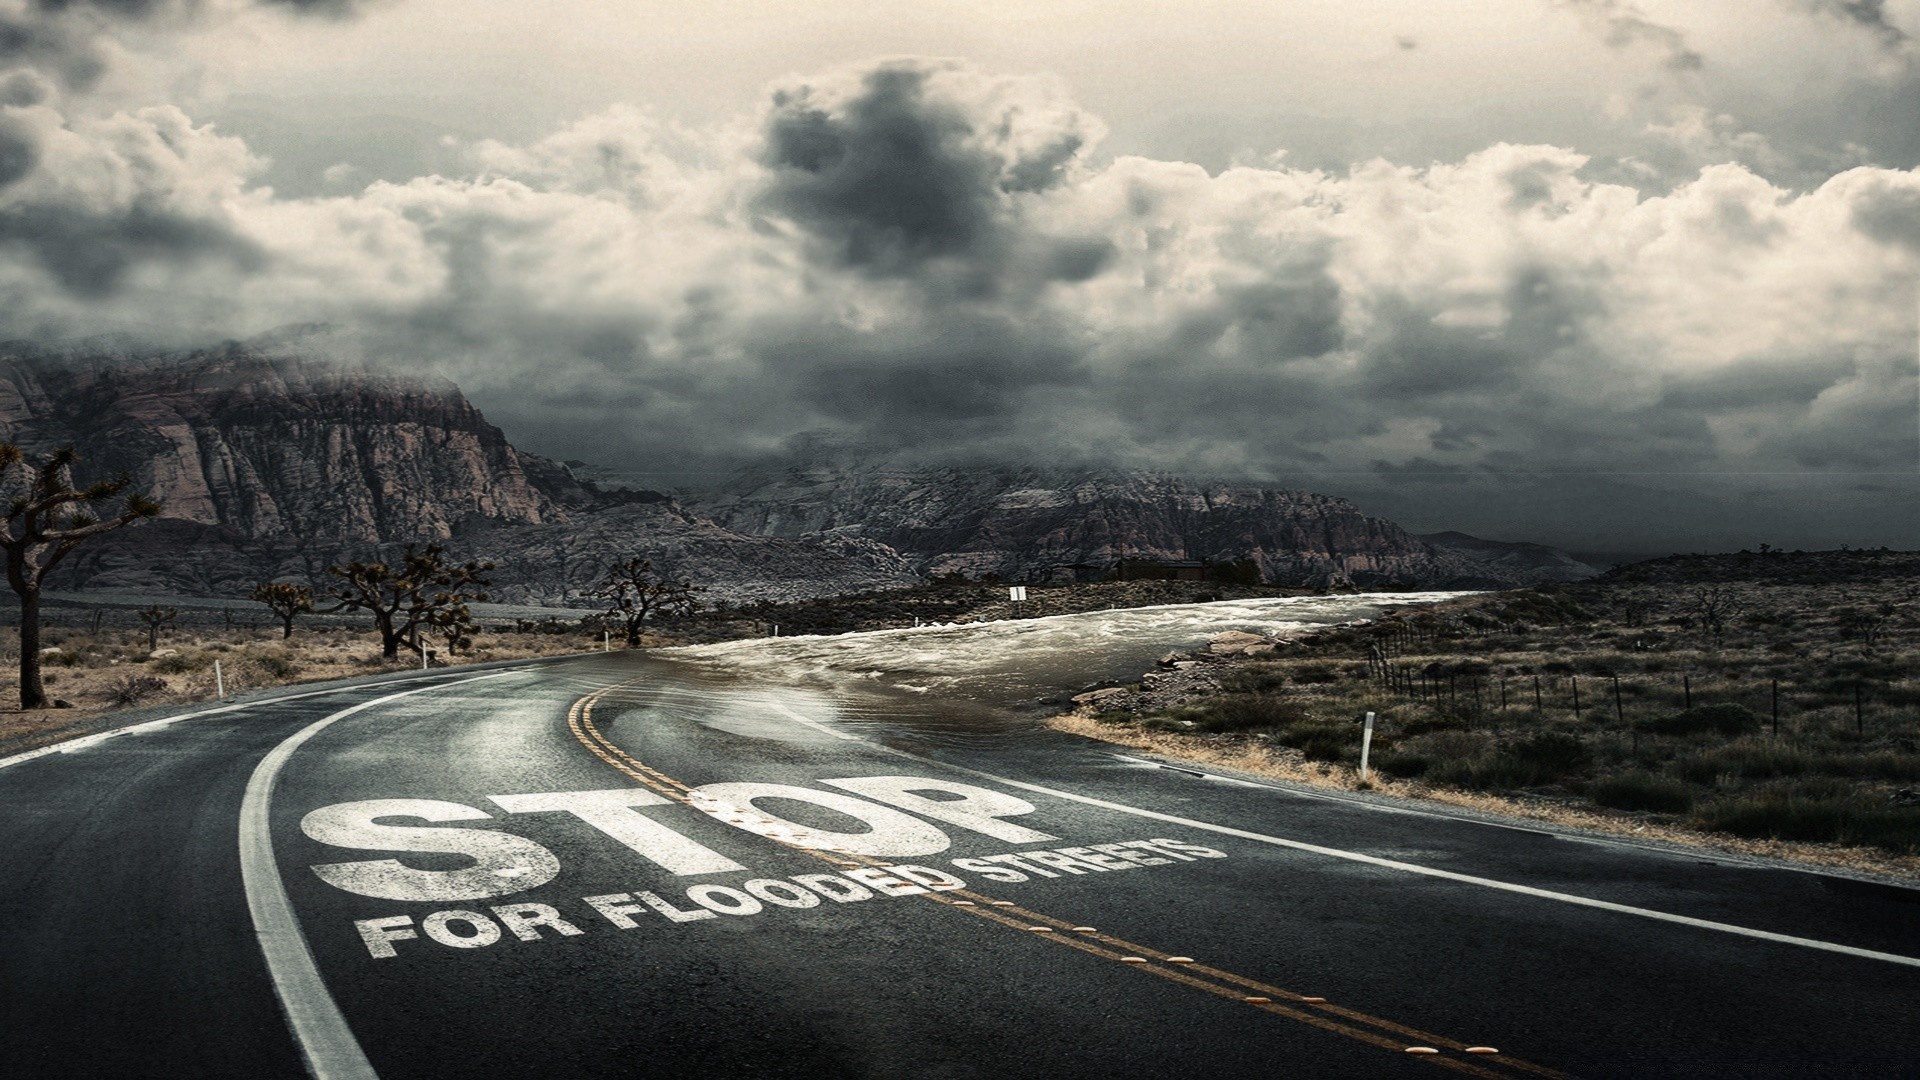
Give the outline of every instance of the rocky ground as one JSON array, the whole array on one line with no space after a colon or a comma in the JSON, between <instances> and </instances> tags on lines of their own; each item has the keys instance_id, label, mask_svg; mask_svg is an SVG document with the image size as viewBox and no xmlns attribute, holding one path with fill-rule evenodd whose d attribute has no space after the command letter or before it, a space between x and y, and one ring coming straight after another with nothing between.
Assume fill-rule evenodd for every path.
<instances>
[{"instance_id":1,"label":"rocky ground","mask_svg":"<svg viewBox=\"0 0 1920 1080\"><path fill-rule=\"evenodd\" d=\"M1136 684L1097 687L1071 697L1076 709L1108 710L1128 714L1158 714L1197 704L1221 692L1223 676L1234 669L1236 660L1273 657L1296 647L1301 637L1271 637L1240 631L1228 631L1214 637L1205 649L1169 653L1161 658L1155 670L1143 673ZM1192 721L1184 721L1184 726L1194 726Z\"/></svg>"}]
</instances>

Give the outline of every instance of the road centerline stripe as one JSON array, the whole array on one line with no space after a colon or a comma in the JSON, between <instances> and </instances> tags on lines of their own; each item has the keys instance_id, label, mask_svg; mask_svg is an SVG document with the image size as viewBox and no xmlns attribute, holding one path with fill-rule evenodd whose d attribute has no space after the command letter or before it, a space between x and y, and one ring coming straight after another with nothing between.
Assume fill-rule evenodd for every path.
<instances>
[{"instance_id":1,"label":"road centerline stripe","mask_svg":"<svg viewBox=\"0 0 1920 1080\"><path fill-rule=\"evenodd\" d=\"M1630 916L1854 957L1920 968L1920 957L1906 956L1691 917L1444 870L1225 826L1155 811L1018 780L956 764L948 763L837 731L776 701L773 709L798 723L863 743L882 752L959 771L1013 787L1133 815L1339 859Z\"/></svg>"},{"instance_id":2,"label":"road centerline stripe","mask_svg":"<svg viewBox=\"0 0 1920 1080\"><path fill-rule=\"evenodd\" d=\"M351 715L416 694L519 673L506 671L406 690L362 702L317 720L277 745L257 765L248 782L239 813L238 830L242 880L252 920L277 998L310 1074L317 1080L377 1080L377 1076L322 978L307 941L301 931L277 865L270 829L271 798L280 772L295 751L328 726Z\"/></svg>"},{"instance_id":3,"label":"road centerline stripe","mask_svg":"<svg viewBox=\"0 0 1920 1080\"><path fill-rule=\"evenodd\" d=\"M1045 939L1109 961L1140 962L1145 973L1237 1003L1251 1004L1263 1011L1385 1050L1405 1051L1404 1042L1385 1037L1380 1032L1406 1035L1462 1050L1467 1044L1342 1007L1318 1006L1313 1013L1292 1006L1316 1000L1200 964L1184 971L1165 966L1171 955L1095 932L1084 934L1048 932ZM635 680L590 693L577 700L567 714L567 726L577 740L603 762L655 791L690 806L686 784L645 763L616 745L593 721L593 709L607 695L641 680ZM1038 930L1073 931L1076 924L968 889L960 889L940 894L926 893L917 897L1025 934ZM1565 1074L1509 1056L1472 1061L1435 1056L1421 1059L1426 1063L1468 1075L1496 1080L1509 1074L1488 1069L1486 1065L1505 1066L1560 1080ZM836 854L768 836L775 843L840 869L862 866L885 868L892 864L868 856ZM837 732L775 702L774 707L795 721L870 747L921 761L925 759ZM1253 1002L1235 984L1265 988L1287 999L1287 1003ZM1150 964L1110 948L1116 943L1158 959L1162 964Z\"/></svg>"}]
</instances>

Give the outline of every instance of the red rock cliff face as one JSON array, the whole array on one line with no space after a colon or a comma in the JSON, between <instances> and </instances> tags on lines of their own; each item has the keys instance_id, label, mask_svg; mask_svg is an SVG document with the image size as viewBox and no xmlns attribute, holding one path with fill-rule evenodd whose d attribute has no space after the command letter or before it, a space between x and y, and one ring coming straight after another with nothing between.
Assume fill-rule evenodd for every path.
<instances>
[{"instance_id":1,"label":"red rock cliff face","mask_svg":"<svg viewBox=\"0 0 1920 1080\"><path fill-rule=\"evenodd\" d=\"M98 476L125 470L164 505L164 516L227 529L251 539L299 538L306 541L344 543L446 539L461 529L482 524L545 524L565 521L579 488L562 466L516 450L449 382L398 376L232 347L158 357L95 351L59 354L0 350L0 438L35 448L74 444L82 453L84 473Z\"/></svg>"}]
</instances>

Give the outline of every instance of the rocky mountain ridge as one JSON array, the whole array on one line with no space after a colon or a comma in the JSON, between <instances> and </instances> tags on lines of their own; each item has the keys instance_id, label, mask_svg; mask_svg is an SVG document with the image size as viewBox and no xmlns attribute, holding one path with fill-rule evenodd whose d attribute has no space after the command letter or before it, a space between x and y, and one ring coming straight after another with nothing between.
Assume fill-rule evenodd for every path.
<instances>
[{"instance_id":1,"label":"rocky mountain ridge","mask_svg":"<svg viewBox=\"0 0 1920 1080\"><path fill-rule=\"evenodd\" d=\"M124 471L165 506L163 519L86 544L61 570L60 588L233 596L270 577L324 582L327 563L394 550L407 542L445 542L461 556L494 560L500 599L561 604L595 582L610 561L643 554L665 572L710 584L714 600L785 600L883 588L943 574L1034 581L1095 578L1120 561L1238 563L1268 583L1481 587L1530 583L1526 568L1429 543L1336 497L1248 484L1198 483L1156 473L1011 467L939 468L858 460L746 473L715 491L665 493L594 481L601 474L520 451L449 381L314 360L282 341L168 352L97 343L62 350L0 344L0 438L36 450L73 444L94 477Z\"/></svg>"},{"instance_id":2,"label":"rocky mountain ridge","mask_svg":"<svg viewBox=\"0 0 1920 1080\"><path fill-rule=\"evenodd\" d=\"M1421 540L1438 549L1451 552L1497 571L1519 584L1562 583L1589 579L1602 573L1604 568L1587 563L1566 552L1540 544L1486 540L1455 531L1420 535Z\"/></svg>"},{"instance_id":3,"label":"rocky mountain ridge","mask_svg":"<svg viewBox=\"0 0 1920 1080\"><path fill-rule=\"evenodd\" d=\"M458 532L494 524L538 524L564 521L594 498L559 464L517 450L449 381L340 366L231 344L216 349L166 354L72 354L0 346L0 439L32 447L75 446L90 473L130 473L138 488L163 502L167 517L234 531L252 540L295 536L335 544L376 543L396 539L448 539Z\"/></svg>"},{"instance_id":4,"label":"rocky mountain ridge","mask_svg":"<svg viewBox=\"0 0 1920 1080\"><path fill-rule=\"evenodd\" d=\"M1194 482L1157 472L1002 467L963 468L880 464L834 464L746 474L718 491L679 493L689 507L734 531L791 538L850 536L886 544L924 576L993 574L1010 581L1057 580L1104 569L1125 560L1164 563L1252 563L1263 582L1301 585L1333 583L1480 586L1518 583L1518 577L1424 541L1391 522L1366 515L1345 498L1246 484Z\"/></svg>"},{"instance_id":5,"label":"rocky mountain ridge","mask_svg":"<svg viewBox=\"0 0 1920 1080\"><path fill-rule=\"evenodd\" d=\"M207 350L160 352L102 346L50 350L18 345L0 346L0 439L37 451L70 444L81 452L81 479L128 473L138 489L163 503L163 518L82 546L58 572L60 588L234 596L269 578L323 581L328 563L388 553L409 542L444 542L463 556L493 560L501 599L558 602L594 583L609 562L637 554L653 557L663 570L714 584L717 599L787 599L881 587L910 580L898 557L852 544L736 535L698 517L661 492L598 489L559 463L517 449L450 381L335 364L271 348L233 343Z\"/></svg>"}]
</instances>

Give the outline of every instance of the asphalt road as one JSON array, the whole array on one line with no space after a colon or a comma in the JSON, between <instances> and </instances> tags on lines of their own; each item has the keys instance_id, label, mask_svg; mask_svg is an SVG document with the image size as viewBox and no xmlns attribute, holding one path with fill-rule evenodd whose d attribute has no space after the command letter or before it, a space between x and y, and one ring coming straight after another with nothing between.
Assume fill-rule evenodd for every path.
<instances>
[{"instance_id":1,"label":"asphalt road","mask_svg":"<svg viewBox=\"0 0 1920 1080\"><path fill-rule=\"evenodd\" d=\"M733 682L654 659L618 654L487 673L449 673L248 705L0 766L0 1077L810 1077L1372 1077L1458 1073L1475 1076L1920 1077L1920 892L1170 770L1067 737L1005 724L984 735L901 722L814 694Z\"/></svg>"}]
</instances>

